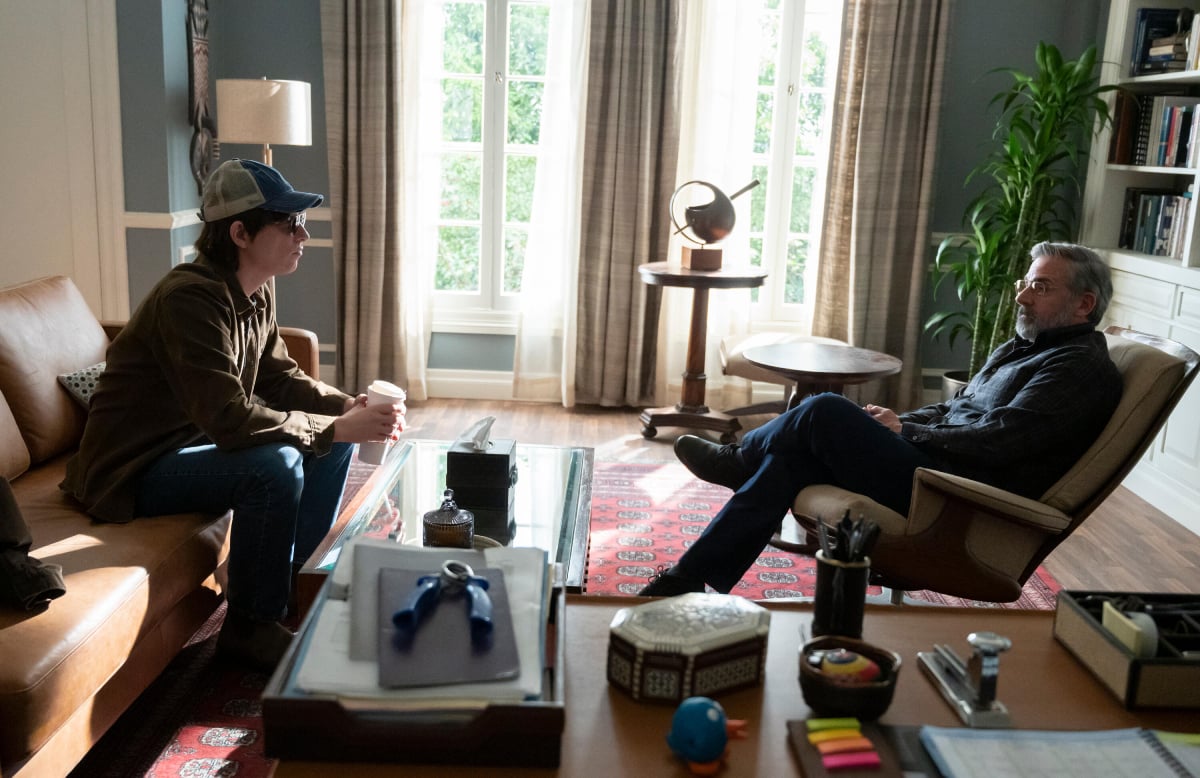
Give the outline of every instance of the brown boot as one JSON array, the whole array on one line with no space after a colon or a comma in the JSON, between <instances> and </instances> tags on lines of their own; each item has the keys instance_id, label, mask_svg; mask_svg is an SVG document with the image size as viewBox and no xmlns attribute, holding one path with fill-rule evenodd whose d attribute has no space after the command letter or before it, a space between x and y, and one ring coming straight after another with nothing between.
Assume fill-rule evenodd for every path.
<instances>
[{"instance_id":1,"label":"brown boot","mask_svg":"<svg viewBox=\"0 0 1200 778\"><path fill-rule=\"evenodd\" d=\"M258 621L242 614L231 611L226 614L218 639L217 647L219 654L267 673L273 672L289 646L294 634L276 621Z\"/></svg>"}]
</instances>

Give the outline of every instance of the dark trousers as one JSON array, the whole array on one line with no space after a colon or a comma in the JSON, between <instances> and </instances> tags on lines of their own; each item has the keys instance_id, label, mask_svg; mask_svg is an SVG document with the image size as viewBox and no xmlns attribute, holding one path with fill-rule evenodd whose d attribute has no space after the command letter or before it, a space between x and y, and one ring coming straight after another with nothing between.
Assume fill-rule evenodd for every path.
<instances>
[{"instance_id":1,"label":"dark trousers","mask_svg":"<svg viewBox=\"0 0 1200 778\"><path fill-rule=\"evenodd\" d=\"M138 483L137 515L162 515L194 511L220 514L232 508L234 513L231 529L227 597L231 611L259 621L277 620L286 614L293 565L302 563L313 553L333 523L342 496L354 445L336 442L328 453L320 457L281 443L274 443L225 452L210 444L185 448L162 456L148 467Z\"/></svg>"},{"instance_id":2,"label":"dark trousers","mask_svg":"<svg viewBox=\"0 0 1200 778\"><path fill-rule=\"evenodd\" d=\"M919 466L942 469L934 459L869 416L865 411L841 395L820 393L745 435L738 454L753 474L729 500L694 544L685 552L678 563L682 574L705 582L719 592L729 592L757 558L781 524L797 494L808 485L825 484L838 486L867 496L901 514L908 513L914 472Z\"/></svg>"},{"instance_id":3,"label":"dark trousers","mask_svg":"<svg viewBox=\"0 0 1200 778\"><path fill-rule=\"evenodd\" d=\"M32 610L43 608L50 600L63 595L65 591L61 565L40 562L37 558L29 556L32 540L29 530L7 479L0 477L0 605Z\"/></svg>"}]
</instances>

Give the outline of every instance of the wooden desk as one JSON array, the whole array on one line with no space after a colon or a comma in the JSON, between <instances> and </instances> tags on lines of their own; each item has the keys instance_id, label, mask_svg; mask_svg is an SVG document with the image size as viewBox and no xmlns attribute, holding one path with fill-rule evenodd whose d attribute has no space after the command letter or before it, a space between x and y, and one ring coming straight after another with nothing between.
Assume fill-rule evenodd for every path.
<instances>
[{"instance_id":1,"label":"wooden desk","mask_svg":"<svg viewBox=\"0 0 1200 778\"><path fill-rule=\"evenodd\" d=\"M942 642L966 654L966 636L970 631L991 630L1013 639L1013 648L1001 656L998 698L1008 706L1016 727L1032 729L1101 729L1141 726L1200 733L1200 711L1129 712L1052 637L1053 612L867 605L863 638L900 653L903 662L894 701L881 723L959 726L961 722L917 666L916 652ZM638 604L633 598L569 596L567 611L566 725L562 743L562 763L558 771L442 766L343 764L308 762L279 763L274 774L279 778L339 776L543 776L643 775L688 777L692 774L672 755L665 742L674 707L637 703L607 684L605 672L609 625L617 609ZM799 767L786 742L786 720L808 717L798 684L798 651L811 620L811 605L773 601L765 685L719 698L729 717L747 719L748 738L732 741L730 759L720 777L798 775Z\"/></svg>"},{"instance_id":2,"label":"wooden desk","mask_svg":"<svg viewBox=\"0 0 1200 778\"><path fill-rule=\"evenodd\" d=\"M643 425L642 436L652 439L657 433L657 426L674 426L714 430L721 433L721 443L732 443L741 425L735 417L708 408L705 403L705 366L707 331L708 294L710 289L755 288L763 285L767 271L722 269L714 271L700 271L673 265L667 262L656 262L638 266L643 282L649 285L693 288L693 300L681 402L673 406L644 410L639 418Z\"/></svg>"},{"instance_id":3,"label":"wooden desk","mask_svg":"<svg viewBox=\"0 0 1200 778\"><path fill-rule=\"evenodd\" d=\"M901 360L881 352L849 346L806 342L789 342L766 345L747 349L742 354L750 363L779 374L795 383L788 404L789 409L810 394L821 392L841 393L845 385L863 383L899 373L902 368Z\"/></svg>"}]
</instances>

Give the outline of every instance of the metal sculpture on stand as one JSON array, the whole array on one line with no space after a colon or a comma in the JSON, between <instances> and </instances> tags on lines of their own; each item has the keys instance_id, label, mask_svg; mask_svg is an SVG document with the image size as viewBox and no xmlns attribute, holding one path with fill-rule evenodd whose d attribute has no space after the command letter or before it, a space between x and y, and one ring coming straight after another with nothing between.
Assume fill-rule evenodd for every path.
<instances>
[{"instance_id":1,"label":"metal sculpture on stand","mask_svg":"<svg viewBox=\"0 0 1200 778\"><path fill-rule=\"evenodd\" d=\"M730 234L736 221L736 213L732 200L759 185L760 181L756 179L728 197L720 189L708 182L696 180L685 182L673 193L669 206L672 222L676 228L675 232L700 247L684 246L682 250L682 263L684 267L696 270L720 270L722 263L722 249L708 247L717 243ZM676 202L687 189L707 188L711 195L711 200L697 204L682 207L683 224L680 223Z\"/></svg>"}]
</instances>

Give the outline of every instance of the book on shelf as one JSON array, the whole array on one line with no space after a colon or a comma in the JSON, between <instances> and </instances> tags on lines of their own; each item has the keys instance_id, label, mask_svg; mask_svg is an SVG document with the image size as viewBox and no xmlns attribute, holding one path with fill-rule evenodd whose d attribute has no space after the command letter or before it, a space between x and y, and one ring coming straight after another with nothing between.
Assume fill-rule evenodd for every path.
<instances>
[{"instance_id":1,"label":"book on shelf","mask_svg":"<svg viewBox=\"0 0 1200 778\"><path fill-rule=\"evenodd\" d=\"M1164 45L1152 45L1148 50L1148 58L1153 60L1158 58L1175 59L1182 59L1186 57L1188 50L1186 42Z\"/></svg>"},{"instance_id":2,"label":"book on shelf","mask_svg":"<svg viewBox=\"0 0 1200 778\"><path fill-rule=\"evenodd\" d=\"M1188 212L1190 208L1190 196L1172 190L1137 188L1126 188L1118 240L1119 248L1133 250L1147 255L1181 257Z\"/></svg>"},{"instance_id":3,"label":"book on shelf","mask_svg":"<svg viewBox=\"0 0 1200 778\"><path fill-rule=\"evenodd\" d=\"M1139 117L1139 103L1136 95L1125 90L1117 90L1115 97L1112 118L1112 131L1108 156L1108 163L1129 165L1134 163Z\"/></svg>"},{"instance_id":4,"label":"book on shelf","mask_svg":"<svg viewBox=\"0 0 1200 778\"><path fill-rule=\"evenodd\" d=\"M1137 129L1131 151L1110 147L1110 161L1129 158L1132 164L1160 167L1188 167L1194 155L1192 147L1194 117L1199 98L1195 96L1179 95L1142 95L1137 100ZM1117 143L1121 128L1118 123L1114 129L1113 143ZM1114 123L1124 121L1120 113L1114 113ZM1130 143L1128 131L1119 142Z\"/></svg>"},{"instance_id":5,"label":"book on shelf","mask_svg":"<svg viewBox=\"0 0 1200 778\"><path fill-rule=\"evenodd\" d=\"M1186 70L1188 66L1188 62L1182 59L1176 60L1151 60L1147 59L1142 65L1139 71L1139 75L1149 75L1173 72L1180 72Z\"/></svg>"},{"instance_id":6,"label":"book on shelf","mask_svg":"<svg viewBox=\"0 0 1200 778\"><path fill-rule=\"evenodd\" d=\"M1166 36L1152 39L1150 42L1151 49L1170 45L1186 44L1189 37L1187 33L1181 32Z\"/></svg>"},{"instance_id":7,"label":"book on shelf","mask_svg":"<svg viewBox=\"0 0 1200 778\"><path fill-rule=\"evenodd\" d=\"M1133 156L1133 165L1145 165L1146 163L1154 97L1151 93L1138 96L1138 123Z\"/></svg>"},{"instance_id":8,"label":"book on shelf","mask_svg":"<svg viewBox=\"0 0 1200 778\"><path fill-rule=\"evenodd\" d=\"M1189 9L1169 8L1139 8L1136 13L1129 66L1129 76L1137 76L1185 69L1189 65L1185 54L1184 60L1152 60L1150 52L1157 42L1160 46L1186 45L1191 31L1193 11Z\"/></svg>"}]
</instances>

